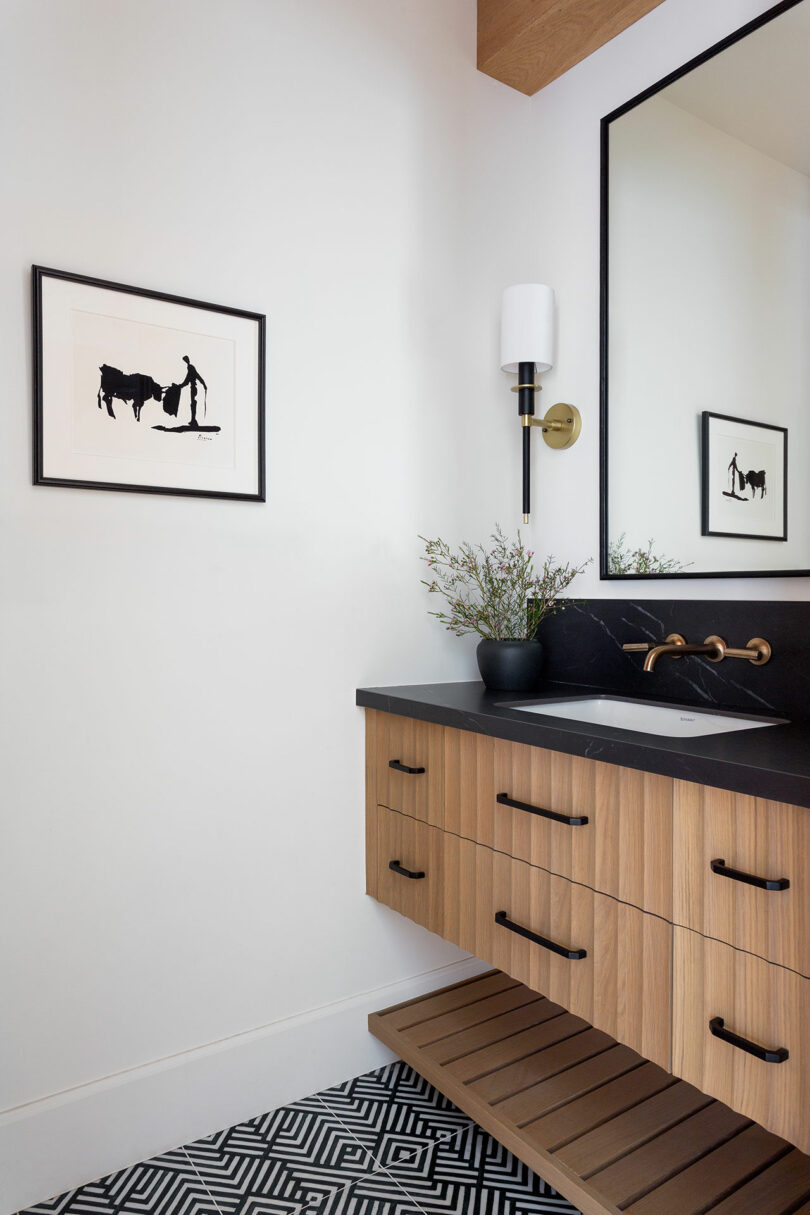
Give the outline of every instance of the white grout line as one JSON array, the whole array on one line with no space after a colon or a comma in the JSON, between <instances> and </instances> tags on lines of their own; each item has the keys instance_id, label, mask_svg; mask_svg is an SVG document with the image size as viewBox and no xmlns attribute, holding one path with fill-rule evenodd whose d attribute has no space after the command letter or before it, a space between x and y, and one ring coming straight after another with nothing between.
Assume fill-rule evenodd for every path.
<instances>
[{"instance_id":1,"label":"white grout line","mask_svg":"<svg viewBox=\"0 0 810 1215\"><path fill-rule=\"evenodd\" d=\"M386 1170L387 1174L405 1195L423 1215L436 1215L436 1208L434 1207L432 1212L426 1207L421 1204L418 1200L396 1177L390 1170ZM450 1136L446 1136L440 1141L446 1143L450 1140L454 1140L467 1132L469 1128L463 1128Z\"/></svg>"},{"instance_id":2,"label":"white grout line","mask_svg":"<svg viewBox=\"0 0 810 1215\"><path fill-rule=\"evenodd\" d=\"M371 1159L377 1167L368 1176L380 1171L387 1171L395 1166L383 1164L362 1142L354 1133L352 1129L340 1116L338 1112L327 1105L322 1099L320 1094L315 1094L316 1098L341 1125L361 1147L368 1152ZM424 1144L410 1153L399 1157L396 1164L407 1161L411 1162L419 1155L434 1145L440 1142L445 1142L459 1135L468 1129L474 1123L469 1118L467 1125L437 1136L428 1143Z\"/></svg>"},{"instance_id":3,"label":"white grout line","mask_svg":"<svg viewBox=\"0 0 810 1215\"><path fill-rule=\"evenodd\" d=\"M385 1178L397 1188L424 1215L436 1215L435 1209L431 1212L420 1204L414 1196L397 1178L391 1167L380 1167L336 1189L329 1198L334 1198L339 1194L349 1190L365 1181L379 1182L381 1178ZM324 1103L319 1094L315 1097L351 1136L354 1140L364 1147L362 1143L336 1112ZM448 1134L432 1143L446 1143L468 1132L468 1126ZM316 1206L298 1208L294 1215L318 1215L323 1203ZM400 1159L410 1161L433 1145L429 1143L411 1155ZM370 1153L372 1159L377 1163L376 1158Z\"/></svg>"},{"instance_id":4,"label":"white grout line","mask_svg":"<svg viewBox=\"0 0 810 1215\"><path fill-rule=\"evenodd\" d=\"M222 1211L207 1184L189 1155L185 1147L182 1147L182 1151L193 1171L196 1175L211 1200L212 1203L219 1215L227 1215Z\"/></svg>"}]
</instances>

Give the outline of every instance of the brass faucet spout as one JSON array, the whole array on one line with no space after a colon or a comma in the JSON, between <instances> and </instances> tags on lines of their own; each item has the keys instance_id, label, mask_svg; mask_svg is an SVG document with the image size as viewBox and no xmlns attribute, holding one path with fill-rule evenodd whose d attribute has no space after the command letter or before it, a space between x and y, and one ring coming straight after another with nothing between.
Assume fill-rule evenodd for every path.
<instances>
[{"instance_id":1,"label":"brass faucet spout","mask_svg":"<svg viewBox=\"0 0 810 1215\"><path fill-rule=\"evenodd\" d=\"M716 654L718 647L714 644L691 645L683 642L661 644L654 647L646 654L643 666L644 672L652 672L660 656L671 655L679 657L686 654L709 655Z\"/></svg>"}]
</instances>

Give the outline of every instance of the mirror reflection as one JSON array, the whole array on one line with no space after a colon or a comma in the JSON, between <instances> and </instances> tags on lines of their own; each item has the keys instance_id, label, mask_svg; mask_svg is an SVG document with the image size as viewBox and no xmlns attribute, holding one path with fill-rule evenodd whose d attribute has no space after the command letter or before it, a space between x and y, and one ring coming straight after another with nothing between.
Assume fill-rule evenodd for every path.
<instances>
[{"instance_id":1,"label":"mirror reflection","mask_svg":"<svg viewBox=\"0 0 810 1215\"><path fill-rule=\"evenodd\" d=\"M700 576L735 573L806 572L810 569L810 64L810 4L801 0L639 102L633 102L605 120L606 213L603 218L606 264L603 423L603 576Z\"/></svg>"}]
</instances>

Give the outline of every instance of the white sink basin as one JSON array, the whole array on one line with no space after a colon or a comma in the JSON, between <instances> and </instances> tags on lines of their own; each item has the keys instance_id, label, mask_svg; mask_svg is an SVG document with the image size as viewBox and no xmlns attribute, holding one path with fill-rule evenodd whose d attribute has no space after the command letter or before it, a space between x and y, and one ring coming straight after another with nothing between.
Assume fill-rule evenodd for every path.
<instances>
[{"instance_id":1,"label":"white sink basin","mask_svg":"<svg viewBox=\"0 0 810 1215\"><path fill-rule=\"evenodd\" d=\"M688 706L666 705L605 695L534 702L502 702L502 706L528 713L572 720L619 729L670 737L694 737L766 727L785 723L786 719L754 716L698 710Z\"/></svg>"}]
</instances>

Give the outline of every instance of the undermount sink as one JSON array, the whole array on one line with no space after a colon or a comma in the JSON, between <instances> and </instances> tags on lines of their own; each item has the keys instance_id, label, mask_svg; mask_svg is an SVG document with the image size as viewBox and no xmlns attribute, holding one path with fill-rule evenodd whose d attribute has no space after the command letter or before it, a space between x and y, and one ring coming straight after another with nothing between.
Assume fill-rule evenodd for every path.
<instances>
[{"instance_id":1,"label":"undermount sink","mask_svg":"<svg viewBox=\"0 0 810 1215\"><path fill-rule=\"evenodd\" d=\"M501 706L528 713L583 722L618 729L663 736L684 738L747 730L787 723L786 719L698 710L690 706L669 705L606 695L599 695L537 702L502 702Z\"/></svg>"}]
</instances>

